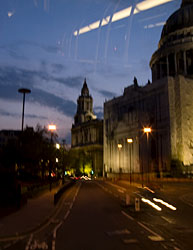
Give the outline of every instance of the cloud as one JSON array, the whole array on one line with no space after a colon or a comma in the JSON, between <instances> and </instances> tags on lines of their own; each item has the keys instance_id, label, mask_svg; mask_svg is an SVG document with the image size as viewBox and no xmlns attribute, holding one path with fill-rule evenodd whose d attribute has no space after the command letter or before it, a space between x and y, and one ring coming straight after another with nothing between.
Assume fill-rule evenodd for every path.
<instances>
[{"instance_id":1,"label":"cloud","mask_svg":"<svg viewBox=\"0 0 193 250\"><path fill-rule=\"evenodd\" d=\"M8 49L7 50L7 51L10 57L11 57L18 60L27 60L27 57L23 56L21 53L17 53L19 52L14 50Z\"/></svg>"},{"instance_id":2,"label":"cloud","mask_svg":"<svg viewBox=\"0 0 193 250\"><path fill-rule=\"evenodd\" d=\"M97 117L99 119L103 119L103 107L99 106L95 106L97 107L94 107L94 113Z\"/></svg>"},{"instance_id":3,"label":"cloud","mask_svg":"<svg viewBox=\"0 0 193 250\"><path fill-rule=\"evenodd\" d=\"M18 89L23 86L30 88L32 92L31 92L30 96L29 101L38 103L52 108L56 108L59 111L68 116L73 117L75 113L76 109L76 104L70 100L66 100L55 95L42 90L36 88L37 84L37 80L39 77L39 83L42 80L48 81L53 80L60 82L69 87L75 87L80 85L83 78L79 77L71 77L64 79L55 78L44 72L40 71L30 71L25 69L10 67L0 67L0 98L4 99L13 100L21 100L21 94L18 93Z\"/></svg>"},{"instance_id":4,"label":"cloud","mask_svg":"<svg viewBox=\"0 0 193 250\"><path fill-rule=\"evenodd\" d=\"M116 93L110 91L104 90L98 90L99 93L103 96L107 98L112 98L117 95L116 94Z\"/></svg>"},{"instance_id":5,"label":"cloud","mask_svg":"<svg viewBox=\"0 0 193 250\"><path fill-rule=\"evenodd\" d=\"M21 114L18 114L10 112L5 111L1 109L0 110L0 115L3 116L9 116L17 118L20 118L21 116ZM44 120L48 118L44 116L40 116L33 114L25 114L25 118L26 117L34 119L38 119L36 118L40 119L44 119Z\"/></svg>"},{"instance_id":6,"label":"cloud","mask_svg":"<svg viewBox=\"0 0 193 250\"><path fill-rule=\"evenodd\" d=\"M68 77L64 78L60 77L55 77L50 74L44 70L34 71L36 70L26 70L26 69L9 66L3 66L1 67L0 68L0 85L8 84L9 85L17 85L21 86L22 83L22 85L30 88L37 84L37 80L42 81L42 80L47 81L55 81L64 85L71 88L81 87L83 82L83 77L81 76Z\"/></svg>"},{"instance_id":7,"label":"cloud","mask_svg":"<svg viewBox=\"0 0 193 250\"><path fill-rule=\"evenodd\" d=\"M13 50L16 54L18 50L18 49L22 48L26 46L37 47L35 48L40 48L46 52L51 53L52 53L56 54L58 51L58 47L56 46L47 45L35 42L36 41L19 40L21 41L16 41L16 42L4 45L1 45L0 48L1 49L9 51L10 49L13 53Z\"/></svg>"},{"instance_id":8,"label":"cloud","mask_svg":"<svg viewBox=\"0 0 193 250\"><path fill-rule=\"evenodd\" d=\"M66 100L52 94L38 89L33 89L32 91L33 97L35 102L37 102L42 105L48 106L52 108L54 108L66 115L72 117L73 117L76 111L76 105L73 101L69 100Z\"/></svg>"},{"instance_id":9,"label":"cloud","mask_svg":"<svg viewBox=\"0 0 193 250\"><path fill-rule=\"evenodd\" d=\"M17 117L18 119L19 115L19 114L17 114L5 111L1 109L0 110L0 115L2 116L6 116ZM20 115L20 116L21 116L22 115Z\"/></svg>"},{"instance_id":10,"label":"cloud","mask_svg":"<svg viewBox=\"0 0 193 250\"><path fill-rule=\"evenodd\" d=\"M80 88L82 86L83 82L83 77L77 76L79 77L75 77L59 78L54 78L53 76L52 80L53 80L60 83L65 85L69 87L76 87Z\"/></svg>"},{"instance_id":11,"label":"cloud","mask_svg":"<svg viewBox=\"0 0 193 250\"><path fill-rule=\"evenodd\" d=\"M51 65L53 69L52 71L53 73L57 73L57 74L62 72L62 71L66 69L62 64L53 64Z\"/></svg>"}]
</instances>

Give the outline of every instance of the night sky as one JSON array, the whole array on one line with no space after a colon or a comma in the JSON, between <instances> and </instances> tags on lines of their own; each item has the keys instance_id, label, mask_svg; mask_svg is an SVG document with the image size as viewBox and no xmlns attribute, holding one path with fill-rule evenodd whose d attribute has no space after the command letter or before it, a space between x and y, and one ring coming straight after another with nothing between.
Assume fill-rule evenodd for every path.
<instances>
[{"instance_id":1,"label":"night sky","mask_svg":"<svg viewBox=\"0 0 193 250\"><path fill-rule=\"evenodd\" d=\"M125 0L0 0L0 129L21 129L22 96L17 90L22 87L31 89L31 94L26 96L25 117L24 128L26 125L35 127L38 123L46 127L52 123L57 125L57 133L61 139L66 138L70 142L70 131L76 111L76 103L85 77L94 102L94 111L98 118L102 118L103 112L103 102L123 93L124 88L133 83L133 77L137 77L139 85L145 85L151 77L149 62L152 54L157 48L163 26L167 19L181 4L181 0L165 0L165 3L151 8L152 2L163 2L163 0L147 0L143 1ZM124 19L122 15L125 9L131 12Z\"/></svg>"}]
</instances>

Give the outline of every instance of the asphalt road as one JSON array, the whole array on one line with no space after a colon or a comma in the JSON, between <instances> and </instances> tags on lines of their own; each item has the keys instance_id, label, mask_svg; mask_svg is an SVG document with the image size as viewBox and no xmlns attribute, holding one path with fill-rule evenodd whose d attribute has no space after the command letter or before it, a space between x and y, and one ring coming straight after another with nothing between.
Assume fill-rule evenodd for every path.
<instances>
[{"instance_id":1,"label":"asphalt road","mask_svg":"<svg viewBox=\"0 0 193 250\"><path fill-rule=\"evenodd\" d=\"M193 206L189 199L193 196L189 184L166 187L161 191L153 193L146 189L130 187L121 187L116 184L100 181L79 181L64 194L60 208L50 222L24 239L15 241L11 246L6 248L10 250L23 250L38 249L61 250L121 250L128 249L135 250L140 249L155 250L164 249L186 250L193 249L193 219L192 212ZM142 202L142 197L161 207L161 212L155 209L146 202ZM135 198L140 198L140 209L136 212L135 202ZM160 200L173 205L177 210L170 209L165 204L161 204ZM126 206L126 193L128 193L130 198L130 205ZM160 199L155 202L153 198Z\"/></svg>"},{"instance_id":2,"label":"asphalt road","mask_svg":"<svg viewBox=\"0 0 193 250\"><path fill-rule=\"evenodd\" d=\"M105 187L104 183L93 182L88 181L80 183L82 184L75 202L69 214L64 223L63 222L56 232L55 245L56 250L64 249L73 250L77 249L84 250L96 250L100 249L111 250L136 249L165 249L169 246L174 248L176 244L173 239L165 239L159 234L129 214L128 208L124 206L124 201L120 201L120 196L108 186ZM121 190L117 188L118 193L123 194ZM137 217L139 215L137 211Z\"/></svg>"}]
</instances>

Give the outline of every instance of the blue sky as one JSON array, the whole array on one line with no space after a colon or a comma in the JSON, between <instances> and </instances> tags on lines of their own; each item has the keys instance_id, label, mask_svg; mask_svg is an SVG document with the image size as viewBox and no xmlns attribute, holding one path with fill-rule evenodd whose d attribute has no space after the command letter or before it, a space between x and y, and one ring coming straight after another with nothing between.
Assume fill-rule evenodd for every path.
<instances>
[{"instance_id":1,"label":"blue sky","mask_svg":"<svg viewBox=\"0 0 193 250\"><path fill-rule=\"evenodd\" d=\"M76 110L76 104L85 76L92 96L94 100L94 109L97 116L102 117L104 101L122 94L125 87L131 84L135 75L140 85L145 85L151 77L149 62L152 54L157 48L164 22L181 4L181 0L171 0L167 3L135 12L137 4L159 0L126 0L17 0L1 0L0 5L0 129L21 129L22 96L16 91L22 87L30 88L32 92L26 96L25 117L25 125L36 127L37 123L46 126L51 123L57 124L57 132L60 138L69 138L70 132ZM100 21L110 16L112 20L108 24L78 35L74 33L95 22ZM113 22L113 15L131 6L133 12L127 17Z\"/></svg>"}]
</instances>

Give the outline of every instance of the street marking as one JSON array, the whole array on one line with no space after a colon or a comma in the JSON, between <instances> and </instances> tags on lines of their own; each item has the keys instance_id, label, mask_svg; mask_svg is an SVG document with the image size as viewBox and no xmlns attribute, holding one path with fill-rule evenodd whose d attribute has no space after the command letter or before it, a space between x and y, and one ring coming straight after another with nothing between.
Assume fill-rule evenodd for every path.
<instances>
[{"instance_id":1,"label":"street marking","mask_svg":"<svg viewBox=\"0 0 193 250\"><path fill-rule=\"evenodd\" d=\"M81 183L78 187L78 188L73 198L73 201L72 202L68 202L69 208L66 213L62 221L54 228L53 233L52 248L52 250L55 250L56 246L56 239L57 231L63 223L67 218L70 213L70 209L71 210L77 196L81 186Z\"/></svg>"},{"instance_id":2,"label":"street marking","mask_svg":"<svg viewBox=\"0 0 193 250\"><path fill-rule=\"evenodd\" d=\"M151 235L147 237L153 241L163 241L164 239L160 236Z\"/></svg>"},{"instance_id":3,"label":"street marking","mask_svg":"<svg viewBox=\"0 0 193 250\"><path fill-rule=\"evenodd\" d=\"M124 229L122 230L116 230L111 232L107 232L108 236L121 235L126 234L130 234L130 230L129 232L128 229Z\"/></svg>"},{"instance_id":4,"label":"street marking","mask_svg":"<svg viewBox=\"0 0 193 250\"><path fill-rule=\"evenodd\" d=\"M162 216L160 217L166 221L171 224L175 224L175 222L171 219L164 216Z\"/></svg>"},{"instance_id":5,"label":"street marking","mask_svg":"<svg viewBox=\"0 0 193 250\"><path fill-rule=\"evenodd\" d=\"M69 214L70 214L70 210L68 210L65 215L63 219L64 220L66 220Z\"/></svg>"},{"instance_id":6,"label":"street marking","mask_svg":"<svg viewBox=\"0 0 193 250\"><path fill-rule=\"evenodd\" d=\"M162 241L165 239L162 237L161 236L150 229L142 223L141 222L137 222L140 226L147 230L148 232L152 234L152 236L149 236L147 237L154 241Z\"/></svg>"},{"instance_id":7,"label":"street marking","mask_svg":"<svg viewBox=\"0 0 193 250\"><path fill-rule=\"evenodd\" d=\"M121 211L122 214L131 220L135 221L134 220L134 218L126 213L127 212Z\"/></svg>"},{"instance_id":8,"label":"street marking","mask_svg":"<svg viewBox=\"0 0 193 250\"><path fill-rule=\"evenodd\" d=\"M44 241L40 243L36 240L34 240L33 244L30 245L30 250L41 249L45 250L48 249L48 246L46 242Z\"/></svg>"},{"instance_id":9,"label":"street marking","mask_svg":"<svg viewBox=\"0 0 193 250\"><path fill-rule=\"evenodd\" d=\"M123 239L123 241L125 244L138 243L138 240L133 238L134 239L130 238L132 239Z\"/></svg>"},{"instance_id":10,"label":"street marking","mask_svg":"<svg viewBox=\"0 0 193 250\"><path fill-rule=\"evenodd\" d=\"M55 240L52 240L52 250L55 250Z\"/></svg>"},{"instance_id":11,"label":"street marking","mask_svg":"<svg viewBox=\"0 0 193 250\"><path fill-rule=\"evenodd\" d=\"M33 236L33 234L31 234L29 239L25 248L25 250L28 250L32 240Z\"/></svg>"}]
</instances>

